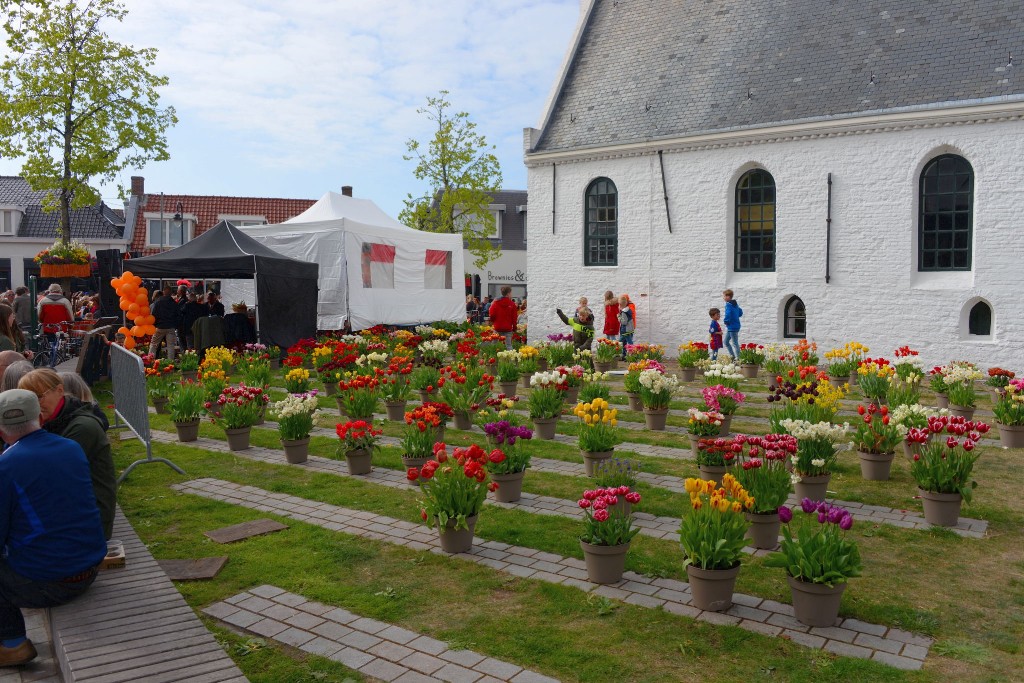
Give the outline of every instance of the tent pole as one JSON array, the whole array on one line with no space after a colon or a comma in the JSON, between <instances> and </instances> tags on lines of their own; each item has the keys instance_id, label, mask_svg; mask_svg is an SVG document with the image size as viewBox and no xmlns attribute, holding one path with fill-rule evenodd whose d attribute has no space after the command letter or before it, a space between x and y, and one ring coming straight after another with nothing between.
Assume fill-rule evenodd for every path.
<instances>
[{"instance_id":1,"label":"tent pole","mask_svg":"<svg viewBox=\"0 0 1024 683\"><path fill-rule=\"evenodd\" d=\"M255 315L257 342L263 343L260 319L261 318L260 303L260 299L258 289L258 269L256 256L253 254L254 272L253 276L254 286L254 293L256 309L256 317Z\"/></svg>"}]
</instances>

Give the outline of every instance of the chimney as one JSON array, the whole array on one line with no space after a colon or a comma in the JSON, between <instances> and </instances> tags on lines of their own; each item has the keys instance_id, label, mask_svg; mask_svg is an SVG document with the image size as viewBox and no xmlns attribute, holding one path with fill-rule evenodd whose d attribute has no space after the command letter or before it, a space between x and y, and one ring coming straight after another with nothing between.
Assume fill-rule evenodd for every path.
<instances>
[{"instance_id":1,"label":"chimney","mask_svg":"<svg viewBox=\"0 0 1024 683\"><path fill-rule=\"evenodd\" d=\"M341 191L342 195L349 197L353 197L353 187L349 185L341 186Z\"/></svg>"},{"instance_id":2,"label":"chimney","mask_svg":"<svg viewBox=\"0 0 1024 683\"><path fill-rule=\"evenodd\" d=\"M144 177L140 176L131 176L131 195L140 197L144 195Z\"/></svg>"}]
</instances>

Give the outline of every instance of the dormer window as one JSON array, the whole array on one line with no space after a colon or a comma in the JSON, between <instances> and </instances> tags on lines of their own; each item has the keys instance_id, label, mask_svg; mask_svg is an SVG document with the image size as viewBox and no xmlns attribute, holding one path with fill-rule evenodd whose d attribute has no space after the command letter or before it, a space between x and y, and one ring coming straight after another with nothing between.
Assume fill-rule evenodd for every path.
<instances>
[{"instance_id":1,"label":"dormer window","mask_svg":"<svg viewBox=\"0 0 1024 683\"><path fill-rule=\"evenodd\" d=\"M0 209L0 235L5 236L16 236L23 214L22 210L9 208Z\"/></svg>"}]
</instances>

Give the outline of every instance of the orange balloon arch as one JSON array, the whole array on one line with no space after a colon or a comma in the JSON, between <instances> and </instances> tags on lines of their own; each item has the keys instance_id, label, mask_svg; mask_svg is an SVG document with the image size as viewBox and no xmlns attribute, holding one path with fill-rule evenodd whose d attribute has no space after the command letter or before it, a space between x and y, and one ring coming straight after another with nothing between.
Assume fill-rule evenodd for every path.
<instances>
[{"instance_id":1,"label":"orange balloon arch","mask_svg":"<svg viewBox=\"0 0 1024 683\"><path fill-rule=\"evenodd\" d=\"M143 280L129 271L125 271L120 277L111 279L111 284L120 298L119 308L125 312L126 319L134 324L130 327L123 326L118 329L118 333L125 336L124 347L130 350L135 348L138 339L156 333L155 318L150 311L149 293L147 289L141 286Z\"/></svg>"}]
</instances>

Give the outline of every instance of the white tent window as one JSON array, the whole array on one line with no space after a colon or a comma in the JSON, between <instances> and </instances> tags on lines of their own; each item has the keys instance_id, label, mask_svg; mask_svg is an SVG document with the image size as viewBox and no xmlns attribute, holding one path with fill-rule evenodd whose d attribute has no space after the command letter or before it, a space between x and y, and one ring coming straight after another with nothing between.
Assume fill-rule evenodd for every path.
<instances>
[{"instance_id":1,"label":"white tent window","mask_svg":"<svg viewBox=\"0 0 1024 683\"><path fill-rule=\"evenodd\" d=\"M452 251L427 249L425 253L424 284L424 289L452 289Z\"/></svg>"},{"instance_id":2,"label":"white tent window","mask_svg":"<svg viewBox=\"0 0 1024 683\"><path fill-rule=\"evenodd\" d=\"M362 244L362 278L363 288L384 289L394 289L396 248L393 246L367 242Z\"/></svg>"}]
</instances>

